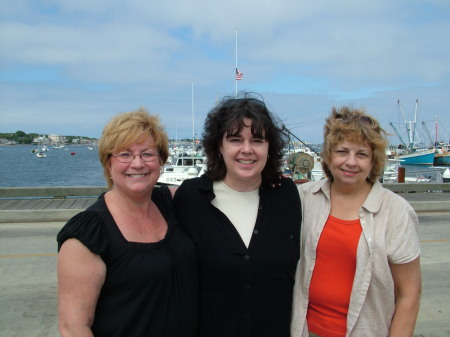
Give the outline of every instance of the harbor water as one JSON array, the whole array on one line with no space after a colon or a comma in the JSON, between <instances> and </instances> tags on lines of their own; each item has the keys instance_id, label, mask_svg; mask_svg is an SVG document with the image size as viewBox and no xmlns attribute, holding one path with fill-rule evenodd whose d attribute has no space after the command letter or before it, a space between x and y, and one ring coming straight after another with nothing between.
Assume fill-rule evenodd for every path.
<instances>
[{"instance_id":1,"label":"harbor water","mask_svg":"<svg viewBox=\"0 0 450 337\"><path fill-rule=\"evenodd\" d=\"M106 182L103 175L103 169L99 160L97 149L91 150L85 145L69 146L59 149L55 149L49 145L45 158L38 158L35 153L30 152L37 146L18 145L16 146L0 146L0 187L16 187L57 186L105 186Z\"/></svg>"},{"instance_id":2,"label":"harbor water","mask_svg":"<svg viewBox=\"0 0 450 337\"><path fill-rule=\"evenodd\" d=\"M47 158L38 158L32 151L37 146L25 145L19 145L15 146L0 146L0 187L6 187L69 186L105 186L106 182L103 175L103 169L99 161L97 149L91 150L85 145L77 145L73 146L69 145L60 149L55 149L49 145L49 150L45 153ZM406 177L413 172L428 170L428 166L412 165L403 165L406 170Z\"/></svg>"}]
</instances>

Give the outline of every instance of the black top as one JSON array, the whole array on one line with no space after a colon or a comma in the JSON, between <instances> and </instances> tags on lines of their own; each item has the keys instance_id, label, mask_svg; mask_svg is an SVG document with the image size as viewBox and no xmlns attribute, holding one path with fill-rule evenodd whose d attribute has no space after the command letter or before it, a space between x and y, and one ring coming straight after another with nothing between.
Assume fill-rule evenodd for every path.
<instances>
[{"instance_id":1,"label":"black top","mask_svg":"<svg viewBox=\"0 0 450 337\"><path fill-rule=\"evenodd\" d=\"M108 209L103 194L96 203L83 212L73 217L62 229L57 237L59 250L64 241L70 238L76 238L89 248L94 253L100 255L107 268L106 278L98 300L92 329L95 337L128 336L177 337L184 336L195 336L197 329L198 287L195 250L192 242L179 227L174 213L171 195L167 187L153 189L152 198L168 224L168 230L164 239L155 243L146 243L128 242L122 234Z\"/></svg>"},{"instance_id":2,"label":"black top","mask_svg":"<svg viewBox=\"0 0 450 337\"><path fill-rule=\"evenodd\" d=\"M235 227L223 213L211 204L214 197L212 181L204 175L199 178L185 180L175 194L174 202L177 213L183 228L192 239L196 247L199 264L200 298L200 310L199 337L289 337L293 289L296 267L300 252L299 243L301 212L299 194L293 180L281 178L279 184L261 186L259 190L260 200L257 218L249 247L246 247Z\"/></svg>"}]
</instances>

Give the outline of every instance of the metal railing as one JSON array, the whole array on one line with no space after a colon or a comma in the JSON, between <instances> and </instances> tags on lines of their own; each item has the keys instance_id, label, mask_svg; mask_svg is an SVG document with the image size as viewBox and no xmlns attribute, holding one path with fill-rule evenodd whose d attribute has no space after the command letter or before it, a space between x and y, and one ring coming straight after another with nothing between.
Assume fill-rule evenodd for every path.
<instances>
[{"instance_id":1,"label":"metal railing","mask_svg":"<svg viewBox=\"0 0 450 337\"><path fill-rule=\"evenodd\" d=\"M108 190L106 186L57 186L55 187L6 187L0 188L0 198L7 199L32 198L70 198L75 197L79 198L84 197L97 197ZM383 183L383 186L395 192L450 192L450 183L440 183L430 182L428 183Z\"/></svg>"}]
</instances>

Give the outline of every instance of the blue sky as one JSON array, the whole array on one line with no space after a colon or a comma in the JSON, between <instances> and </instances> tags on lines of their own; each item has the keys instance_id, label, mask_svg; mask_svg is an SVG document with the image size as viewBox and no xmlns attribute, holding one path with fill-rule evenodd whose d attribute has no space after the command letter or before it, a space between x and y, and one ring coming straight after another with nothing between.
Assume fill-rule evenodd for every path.
<instances>
[{"instance_id":1,"label":"blue sky","mask_svg":"<svg viewBox=\"0 0 450 337\"><path fill-rule=\"evenodd\" d=\"M194 132L200 134L205 116L219 98L235 94L235 33L238 28L238 67L244 74L243 80L238 82L238 90L256 92L262 95L268 105L296 135L306 142L321 142L323 121L333 106L351 105L365 108L380 121L387 131L394 133L389 124L402 122L397 103L399 99L407 118L415 111L415 99L419 99L419 119L425 122L434 138L434 119L439 120L439 138L448 141L450 128L450 2L446 0L311 1L295 0L231 0L224 2L200 0L155 1L67 0L0 0L0 132L18 131L99 137L104 124L116 113L135 110L142 105L160 116L171 138L191 138L193 133L192 106L194 113ZM391 143L399 143L394 136Z\"/></svg>"}]
</instances>

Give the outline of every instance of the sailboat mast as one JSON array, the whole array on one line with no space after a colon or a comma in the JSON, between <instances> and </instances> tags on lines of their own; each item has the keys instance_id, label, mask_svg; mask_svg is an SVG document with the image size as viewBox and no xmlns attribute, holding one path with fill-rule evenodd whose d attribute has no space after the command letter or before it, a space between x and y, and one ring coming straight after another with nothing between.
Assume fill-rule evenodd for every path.
<instances>
[{"instance_id":1,"label":"sailboat mast","mask_svg":"<svg viewBox=\"0 0 450 337\"><path fill-rule=\"evenodd\" d=\"M439 144L438 141L438 122L437 113L435 116L435 145L437 146Z\"/></svg>"},{"instance_id":2,"label":"sailboat mast","mask_svg":"<svg viewBox=\"0 0 450 337\"><path fill-rule=\"evenodd\" d=\"M235 60L236 70L238 69L237 58L237 29L236 27L235 34ZM237 78L235 78L235 96L237 99L237 82L238 82Z\"/></svg>"},{"instance_id":3,"label":"sailboat mast","mask_svg":"<svg viewBox=\"0 0 450 337\"><path fill-rule=\"evenodd\" d=\"M411 150L412 146L411 129L411 122L406 120L406 118L399 99L398 100L398 107L401 114L403 118L404 123L406 128L408 139L408 143L407 145Z\"/></svg>"},{"instance_id":4,"label":"sailboat mast","mask_svg":"<svg viewBox=\"0 0 450 337\"><path fill-rule=\"evenodd\" d=\"M412 130L412 146L418 142L419 141L416 141L417 136L416 133L416 128L418 117L418 99L416 99L416 103L415 107L414 118Z\"/></svg>"},{"instance_id":5,"label":"sailboat mast","mask_svg":"<svg viewBox=\"0 0 450 337\"><path fill-rule=\"evenodd\" d=\"M195 151L195 137L194 114L194 83L192 80L191 97L191 101L192 119L192 123L193 141L193 151Z\"/></svg>"}]
</instances>

